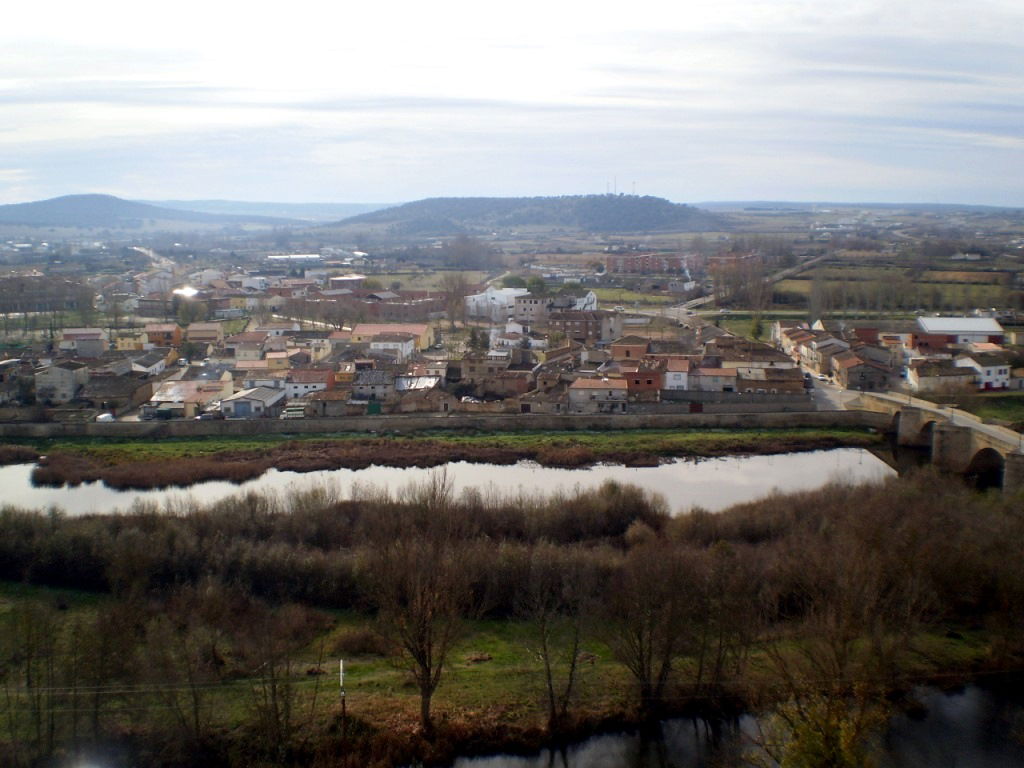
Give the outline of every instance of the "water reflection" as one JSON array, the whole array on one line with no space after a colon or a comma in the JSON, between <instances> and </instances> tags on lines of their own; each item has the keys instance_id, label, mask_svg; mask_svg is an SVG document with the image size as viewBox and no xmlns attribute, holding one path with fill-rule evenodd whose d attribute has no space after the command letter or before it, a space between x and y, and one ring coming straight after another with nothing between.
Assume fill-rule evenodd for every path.
<instances>
[{"instance_id":1,"label":"water reflection","mask_svg":"<svg viewBox=\"0 0 1024 768\"><path fill-rule=\"evenodd\" d=\"M579 744L559 749L545 750L538 755L526 757L499 756L458 759L452 768L706 768L738 764L744 739L741 734L745 721L713 726L706 721L695 719L678 719L665 722L652 731L597 736Z\"/></svg>"},{"instance_id":2,"label":"water reflection","mask_svg":"<svg viewBox=\"0 0 1024 768\"><path fill-rule=\"evenodd\" d=\"M922 688L914 695L924 707L915 714L896 714L878 746L878 768L1021 768L1024 764L1024 695L1018 686L1009 690L971 686L954 693ZM754 718L744 717L736 721L715 725L696 719L668 720L651 734L636 733L599 735L579 744L526 757L504 755L457 759L452 768L718 768L745 765L742 753L753 745Z\"/></svg>"},{"instance_id":3,"label":"water reflection","mask_svg":"<svg viewBox=\"0 0 1024 768\"><path fill-rule=\"evenodd\" d=\"M531 462L501 466L460 462L443 465L457 492L471 487L500 494L570 492L577 488L594 488L607 479L634 484L665 497L674 512L683 512L697 506L713 511L760 498L774 490L787 491L814 489L836 479L851 482L874 482L895 474L894 470L869 451L853 448L767 456L731 457L691 461L675 461L655 467L631 468L619 465L600 465L585 469L563 469L543 467ZM32 465L0 466L0 502L27 508L42 509L57 506L72 515L126 510L136 501L181 507L192 500L206 504L246 491L287 493L327 485L336 488L341 497L351 496L354 487L369 485L394 489L422 482L438 469L404 468L373 466L360 470L321 471L302 474L272 470L257 478L239 485L218 481L202 483L185 489L118 491L99 483L86 483L74 488L32 487L30 480Z\"/></svg>"},{"instance_id":4,"label":"water reflection","mask_svg":"<svg viewBox=\"0 0 1024 768\"><path fill-rule=\"evenodd\" d=\"M1019 768L1024 765L1024 699L1019 688L1012 690L987 690L973 685L960 691L947 693L924 689L917 696L928 712L923 718L902 714L895 717L884 741L884 756L880 764L881 768L917 768L925 766L949 766L977 768Z\"/></svg>"}]
</instances>

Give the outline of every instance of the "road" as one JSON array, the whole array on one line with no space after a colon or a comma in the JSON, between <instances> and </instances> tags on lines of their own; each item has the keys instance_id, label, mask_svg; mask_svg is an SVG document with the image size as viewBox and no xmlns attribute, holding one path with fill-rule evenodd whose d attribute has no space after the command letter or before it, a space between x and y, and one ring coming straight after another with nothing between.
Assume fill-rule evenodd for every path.
<instances>
[{"instance_id":1,"label":"road","mask_svg":"<svg viewBox=\"0 0 1024 768\"><path fill-rule=\"evenodd\" d=\"M837 385L830 382L820 381L813 378L814 374L812 374L814 387L811 391L812 400L815 404L818 410L846 410L846 401L851 398L847 392Z\"/></svg>"}]
</instances>

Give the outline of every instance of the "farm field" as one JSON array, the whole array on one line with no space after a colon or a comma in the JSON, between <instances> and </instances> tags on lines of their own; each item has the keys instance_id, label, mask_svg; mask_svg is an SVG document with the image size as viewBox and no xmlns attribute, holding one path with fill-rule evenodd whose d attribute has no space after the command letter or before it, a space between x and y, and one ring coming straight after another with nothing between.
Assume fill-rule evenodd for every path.
<instances>
[{"instance_id":1,"label":"farm field","mask_svg":"<svg viewBox=\"0 0 1024 768\"><path fill-rule=\"evenodd\" d=\"M976 307L1001 306L1007 303L1008 289L1001 285L913 281L892 271L887 276L862 280L849 277L825 278L822 282L823 292L831 297L829 305L834 308L897 308L909 310L918 309L933 311L968 311ZM812 293L813 280L809 278L788 278L775 284L774 290L776 303L786 303L779 298L788 294L805 300Z\"/></svg>"},{"instance_id":2,"label":"farm field","mask_svg":"<svg viewBox=\"0 0 1024 768\"><path fill-rule=\"evenodd\" d=\"M658 306L675 304L681 301L679 297L667 295L652 294L617 288L592 288L598 298L600 308L605 309L619 305L629 308L634 305Z\"/></svg>"},{"instance_id":3,"label":"farm field","mask_svg":"<svg viewBox=\"0 0 1024 768\"><path fill-rule=\"evenodd\" d=\"M397 271L367 274L368 278L379 282L385 290L390 289L393 283L400 283L399 288L403 290L441 290L443 277L447 272L443 270L434 270L432 271ZM474 270L461 270L469 285L476 285L485 281L489 277L489 272Z\"/></svg>"}]
</instances>

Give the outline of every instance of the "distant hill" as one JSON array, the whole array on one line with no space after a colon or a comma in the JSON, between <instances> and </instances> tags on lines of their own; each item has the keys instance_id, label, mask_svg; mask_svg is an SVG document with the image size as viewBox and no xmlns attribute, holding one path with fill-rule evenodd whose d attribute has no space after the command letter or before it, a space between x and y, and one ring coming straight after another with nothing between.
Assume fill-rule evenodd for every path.
<instances>
[{"instance_id":1,"label":"distant hill","mask_svg":"<svg viewBox=\"0 0 1024 768\"><path fill-rule=\"evenodd\" d=\"M171 209L241 216L280 217L316 222L329 222L391 207L394 203L296 203L256 202L225 200L176 200L158 201L151 200L139 202Z\"/></svg>"},{"instance_id":2,"label":"distant hill","mask_svg":"<svg viewBox=\"0 0 1024 768\"><path fill-rule=\"evenodd\" d=\"M694 204L700 207L712 211L730 212L745 211L807 211L825 208L892 210L930 212L971 211L978 212L992 212L1022 210L1011 206L1000 206L950 203L897 203L881 202L777 201L709 201Z\"/></svg>"},{"instance_id":3,"label":"distant hill","mask_svg":"<svg viewBox=\"0 0 1024 768\"><path fill-rule=\"evenodd\" d=\"M725 220L717 215L689 206L650 196L608 195L516 198L431 198L349 218L330 226L349 228L357 226L382 227L390 234L400 236L441 236L508 229L549 228L595 232L712 231L726 228Z\"/></svg>"},{"instance_id":4,"label":"distant hill","mask_svg":"<svg viewBox=\"0 0 1024 768\"><path fill-rule=\"evenodd\" d=\"M0 206L0 224L42 227L69 227L114 229L140 227L150 222L216 225L260 224L267 226L285 226L305 223L290 219L245 215L228 215L185 211L125 200L114 196L94 194L64 196L41 201Z\"/></svg>"}]
</instances>

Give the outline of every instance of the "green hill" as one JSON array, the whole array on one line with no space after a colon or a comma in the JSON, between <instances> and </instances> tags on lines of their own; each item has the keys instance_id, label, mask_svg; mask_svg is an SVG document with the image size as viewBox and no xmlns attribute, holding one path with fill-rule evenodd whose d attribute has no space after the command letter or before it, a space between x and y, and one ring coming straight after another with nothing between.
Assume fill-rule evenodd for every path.
<instances>
[{"instance_id":1,"label":"green hill","mask_svg":"<svg viewBox=\"0 0 1024 768\"><path fill-rule=\"evenodd\" d=\"M455 234L514 229L543 228L598 232L716 231L727 228L722 217L693 207L650 196L610 195L588 195L582 196L498 198L430 198L349 218L330 226L336 227L367 226L384 228L392 235L445 236Z\"/></svg>"}]
</instances>

